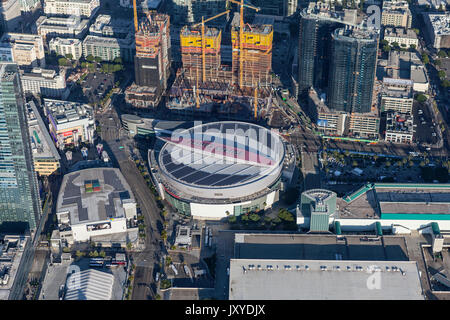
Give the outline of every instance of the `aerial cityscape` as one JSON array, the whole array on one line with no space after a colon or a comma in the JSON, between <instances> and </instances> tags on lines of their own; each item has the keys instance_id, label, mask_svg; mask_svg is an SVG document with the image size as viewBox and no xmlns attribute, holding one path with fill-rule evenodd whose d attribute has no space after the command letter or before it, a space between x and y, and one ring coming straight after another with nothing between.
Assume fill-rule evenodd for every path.
<instances>
[{"instance_id":1,"label":"aerial cityscape","mask_svg":"<svg viewBox=\"0 0 450 320\"><path fill-rule=\"evenodd\" d=\"M190 300L186 315L199 314L216 316L225 310L195 310L192 300L450 300L450 0L35 0L0 0L0 300ZM254 316L264 314L264 306L245 305L254 308Z\"/></svg>"}]
</instances>

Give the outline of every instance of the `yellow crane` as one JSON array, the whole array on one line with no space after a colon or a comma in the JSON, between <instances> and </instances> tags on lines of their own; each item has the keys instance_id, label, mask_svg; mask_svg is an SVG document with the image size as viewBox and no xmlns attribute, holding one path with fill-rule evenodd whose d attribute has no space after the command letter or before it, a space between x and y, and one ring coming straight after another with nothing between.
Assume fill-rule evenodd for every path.
<instances>
[{"instance_id":1,"label":"yellow crane","mask_svg":"<svg viewBox=\"0 0 450 320\"><path fill-rule=\"evenodd\" d=\"M137 11L136 0L133 0L133 5L134 15L134 19L135 31L138 32L138 22Z\"/></svg>"},{"instance_id":2,"label":"yellow crane","mask_svg":"<svg viewBox=\"0 0 450 320\"><path fill-rule=\"evenodd\" d=\"M244 39L243 34L244 24L243 15L244 11L244 7L250 8L258 12L261 9L251 5L245 4L243 0L238 1L234 0L227 0L228 3L228 1L239 5L240 7L240 20L239 39L239 43L240 47L239 52L239 61L240 59L239 68L239 87L242 88L243 80L243 65L244 61L243 44Z\"/></svg>"},{"instance_id":3,"label":"yellow crane","mask_svg":"<svg viewBox=\"0 0 450 320\"><path fill-rule=\"evenodd\" d=\"M230 10L226 10L226 11L209 18L205 20L203 16L202 17L202 22L192 25L192 27L197 27L195 26L201 25L201 31L202 51L202 79L204 83L206 80L206 66L205 68L206 60L205 52L206 50L205 29L205 23L217 18L230 12Z\"/></svg>"}]
</instances>

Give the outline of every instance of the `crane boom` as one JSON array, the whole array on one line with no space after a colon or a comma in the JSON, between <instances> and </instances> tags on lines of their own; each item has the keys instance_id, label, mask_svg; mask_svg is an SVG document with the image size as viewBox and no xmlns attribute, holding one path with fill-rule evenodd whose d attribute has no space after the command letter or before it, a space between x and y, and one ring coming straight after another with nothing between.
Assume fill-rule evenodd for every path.
<instances>
[{"instance_id":1,"label":"crane boom","mask_svg":"<svg viewBox=\"0 0 450 320\"><path fill-rule=\"evenodd\" d=\"M257 12L261 9L251 5L245 4L243 0L238 1L234 0L226 0L228 1L239 5L240 7L240 20L239 41L239 87L242 88L243 86L243 75L244 53L243 48L244 34L243 36L244 22L243 17L244 7L250 8L257 11Z\"/></svg>"},{"instance_id":2,"label":"crane boom","mask_svg":"<svg viewBox=\"0 0 450 320\"><path fill-rule=\"evenodd\" d=\"M137 11L136 0L133 0L133 4L134 18L135 32L138 32L139 26L138 28L138 24Z\"/></svg>"}]
</instances>

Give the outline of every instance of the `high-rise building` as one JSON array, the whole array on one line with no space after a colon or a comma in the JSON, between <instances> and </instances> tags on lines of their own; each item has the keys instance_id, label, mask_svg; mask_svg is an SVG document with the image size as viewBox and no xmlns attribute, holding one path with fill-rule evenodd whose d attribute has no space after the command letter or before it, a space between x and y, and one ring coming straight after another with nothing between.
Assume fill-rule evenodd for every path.
<instances>
[{"instance_id":1,"label":"high-rise building","mask_svg":"<svg viewBox=\"0 0 450 320\"><path fill-rule=\"evenodd\" d=\"M44 0L44 13L50 16L54 15L61 16L81 16L87 18L93 17L101 5L99 0Z\"/></svg>"},{"instance_id":2,"label":"high-rise building","mask_svg":"<svg viewBox=\"0 0 450 320\"><path fill-rule=\"evenodd\" d=\"M8 226L15 223L21 223L26 229L35 230L39 219L41 211L37 179L33 166L33 161L31 147L31 142L29 134L26 116L26 110L21 82L19 76L19 70L17 64L7 63L2 63L0 66L0 87L1 93L0 100L0 144L1 148L0 167L0 224L3 226Z\"/></svg>"},{"instance_id":3,"label":"high-rise building","mask_svg":"<svg viewBox=\"0 0 450 320\"><path fill-rule=\"evenodd\" d=\"M300 96L308 93L309 88L314 87L318 89L325 89L328 83L328 76L330 56L331 39L331 35L334 30L345 25L352 25L356 23L356 10L347 10L343 12L333 12L328 4L317 2L319 3L312 3L300 13L298 64L298 88Z\"/></svg>"},{"instance_id":4,"label":"high-rise building","mask_svg":"<svg viewBox=\"0 0 450 320\"><path fill-rule=\"evenodd\" d=\"M167 86L167 82L170 72L170 19L168 15L151 12L141 22L138 30L135 36L136 47L135 68L135 82L137 86L154 87L164 90Z\"/></svg>"},{"instance_id":5,"label":"high-rise building","mask_svg":"<svg viewBox=\"0 0 450 320\"><path fill-rule=\"evenodd\" d=\"M332 44L330 58L330 70L328 88L328 105L331 110L362 113L370 112L372 108L372 100L375 76L377 55L378 35L377 31L364 28L346 27L337 29L332 35Z\"/></svg>"},{"instance_id":6,"label":"high-rise building","mask_svg":"<svg viewBox=\"0 0 450 320\"><path fill-rule=\"evenodd\" d=\"M21 7L19 1L15 0L1 0L0 5L0 26L3 32L14 32L18 30L20 26L21 14Z\"/></svg>"},{"instance_id":7,"label":"high-rise building","mask_svg":"<svg viewBox=\"0 0 450 320\"><path fill-rule=\"evenodd\" d=\"M236 14L233 20L231 33L232 51L232 61L233 83L240 86L241 88L268 87L272 82L271 74L272 61L273 25L245 24L243 29L242 52L241 51L239 24L237 22L239 15Z\"/></svg>"},{"instance_id":8,"label":"high-rise building","mask_svg":"<svg viewBox=\"0 0 450 320\"><path fill-rule=\"evenodd\" d=\"M255 6L260 8L259 14L279 16L289 16L294 14L297 10L298 0L253 0L252 3Z\"/></svg>"},{"instance_id":9,"label":"high-rise building","mask_svg":"<svg viewBox=\"0 0 450 320\"><path fill-rule=\"evenodd\" d=\"M202 16L208 17L213 16L222 12L226 10L226 0L171 0L171 7L169 11L172 17L173 21L179 24L198 22L201 21ZM224 18L216 20L216 22L220 21L224 21Z\"/></svg>"}]
</instances>

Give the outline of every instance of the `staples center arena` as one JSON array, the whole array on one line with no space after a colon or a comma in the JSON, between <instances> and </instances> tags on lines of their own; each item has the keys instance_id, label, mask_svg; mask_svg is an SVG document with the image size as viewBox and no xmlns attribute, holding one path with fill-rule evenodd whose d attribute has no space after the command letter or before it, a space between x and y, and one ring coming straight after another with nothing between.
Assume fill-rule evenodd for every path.
<instances>
[{"instance_id":1,"label":"staples center arena","mask_svg":"<svg viewBox=\"0 0 450 320\"><path fill-rule=\"evenodd\" d=\"M158 140L160 147L156 147L149 155L152 177L162 198L167 200L179 213L201 219L220 219L233 214L238 216L244 213L270 208L279 198L282 171L285 154L285 149L282 139L278 134L258 125L247 123L226 121L197 125L188 129L174 131L171 135L161 135Z\"/></svg>"}]
</instances>

